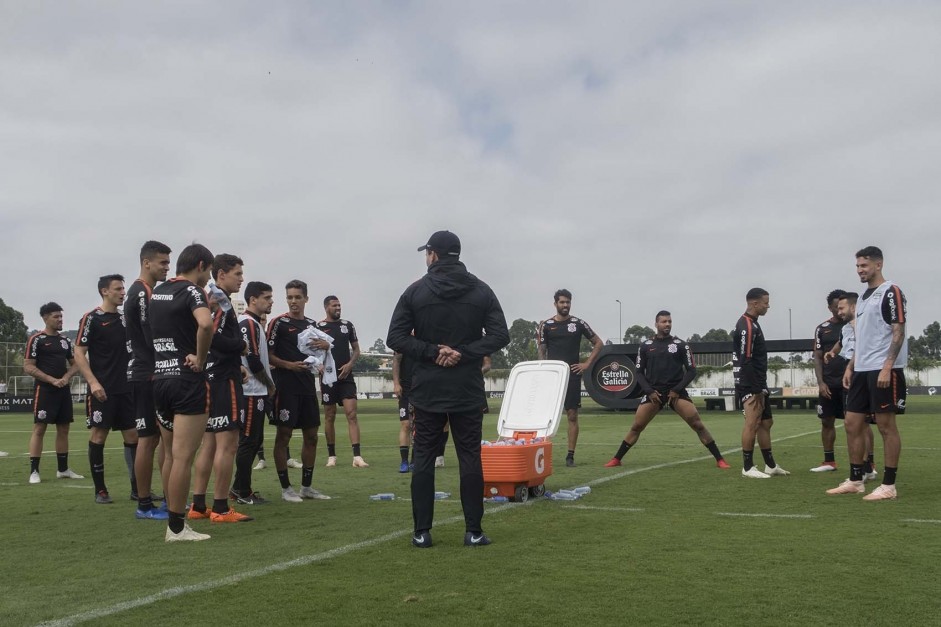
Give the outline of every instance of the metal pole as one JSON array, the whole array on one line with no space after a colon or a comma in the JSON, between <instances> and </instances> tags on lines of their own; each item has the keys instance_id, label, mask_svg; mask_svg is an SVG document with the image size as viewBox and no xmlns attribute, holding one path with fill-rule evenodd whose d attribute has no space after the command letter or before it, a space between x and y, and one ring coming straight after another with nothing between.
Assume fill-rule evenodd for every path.
<instances>
[{"instance_id":1,"label":"metal pole","mask_svg":"<svg viewBox=\"0 0 941 627\"><path fill-rule=\"evenodd\" d=\"M619 330L618 343L623 343L622 316L622 304L620 300L615 299L619 306Z\"/></svg>"}]
</instances>

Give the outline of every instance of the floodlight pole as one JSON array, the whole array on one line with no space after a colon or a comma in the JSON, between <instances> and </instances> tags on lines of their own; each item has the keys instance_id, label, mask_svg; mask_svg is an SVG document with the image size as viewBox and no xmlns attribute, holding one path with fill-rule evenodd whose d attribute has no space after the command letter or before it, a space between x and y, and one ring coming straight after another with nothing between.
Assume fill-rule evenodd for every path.
<instances>
[{"instance_id":1,"label":"floodlight pole","mask_svg":"<svg viewBox=\"0 0 941 627\"><path fill-rule=\"evenodd\" d=\"M623 343L622 316L622 305L621 300L615 299L619 306L619 330L618 343Z\"/></svg>"}]
</instances>

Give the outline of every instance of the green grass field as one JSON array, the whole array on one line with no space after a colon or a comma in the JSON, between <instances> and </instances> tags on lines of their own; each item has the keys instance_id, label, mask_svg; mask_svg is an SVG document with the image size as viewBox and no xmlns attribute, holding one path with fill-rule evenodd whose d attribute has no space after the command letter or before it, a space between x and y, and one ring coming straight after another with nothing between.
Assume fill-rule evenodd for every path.
<instances>
[{"instance_id":1,"label":"green grass field","mask_svg":"<svg viewBox=\"0 0 941 627\"><path fill-rule=\"evenodd\" d=\"M27 486L30 415L0 416L0 449L12 454L0 460L0 499L6 546L0 580L0 625L65 624L126 625L157 621L230 623L235 625L572 624L704 625L801 624L941 625L941 492L938 481L941 401L917 396L900 422L903 442L898 501L869 503L858 498L823 494L846 476L845 436L838 430L838 473L810 474L821 458L818 420L809 412L777 411L774 451L777 461L793 475L758 481L740 477L740 413L704 413L704 420L734 468L721 472L687 426L672 413L661 413L618 469L603 468L628 428L632 414L604 412L589 401L583 409L576 468L564 468L564 435L558 439L549 490L591 484L594 492L575 503L535 499L525 504L488 504L483 526L495 543L488 548L464 549L456 457L449 443L446 467L438 471L438 488L456 496L437 505L433 549L419 550L410 547L409 475L398 475L397 414L392 401L360 402L364 454L371 468L352 469L344 421L338 419L340 467L326 470L323 440L313 484L334 499L241 508L257 516L256 522L237 525L193 524L214 537L203 543L164 544L164 523L134 520L118 434L109 439L105 467L115 505L94 505L91 480L55 480L55 455L43 455L43 484ZM73 424L71 467L89 475L83 422ZM272 468L255 472L255 488L268 497L279 497L276 474ZM393 491L401 500L373 503L367 495ZM485 436L493 436L497 405L485 423ZM881 465L881 442L877 434L877 464ZM300 484L300 471L291 470L293 483Z\"/></svg>"}]
</instances>

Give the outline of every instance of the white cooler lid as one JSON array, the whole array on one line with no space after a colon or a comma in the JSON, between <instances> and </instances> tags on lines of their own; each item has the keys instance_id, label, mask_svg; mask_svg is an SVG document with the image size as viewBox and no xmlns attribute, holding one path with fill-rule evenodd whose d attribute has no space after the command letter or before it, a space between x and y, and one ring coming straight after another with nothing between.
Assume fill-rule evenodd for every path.
<instances>
[{"instance_id":1,"label":"white cooler lid","mask_svg":"<svg viewBox=\"0 0 941 627\"><path fill-rule=\"evenodd\" d=\"M545 360L521 362L514 366L509 375L498 421L498 432L501 437L512 437L514 433L523 431L536 432L537 437L552 437L558 429L570 373L570 366L563 361Z\"/></svg>"}]
</instances>

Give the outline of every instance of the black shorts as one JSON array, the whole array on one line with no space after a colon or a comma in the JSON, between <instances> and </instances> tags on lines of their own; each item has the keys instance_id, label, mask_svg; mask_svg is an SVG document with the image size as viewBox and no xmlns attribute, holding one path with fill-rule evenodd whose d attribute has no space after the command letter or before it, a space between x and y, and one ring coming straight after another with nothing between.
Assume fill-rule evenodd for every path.
<instances>
[{"instance_id":1,"label":"black shorts","mask_svg":"<svg viewBox=\"0 0 941 627\"><path fill-rule=\"evenodd\" d=\"M210 397L209 416L207 420L206 432L214 433L240 429L244 423L245 409L241 383L232 379L215 379L210 384Z\"/></svg>"},{"instance_id":2,"label":"black shorts","mask_svg":"<svg viewBox=\"0 0 941 627\"><path fill-rule=\"evenodd\" d=\"M409 421L413 413L413 408L410 403L409 399L408 390L409 388L404 384L402 384L403 393L398 397L399 421Z\"/></svg>"},{"instance_id":3,"label":"black shorts","mask_svg":"<svg viewBox=\"0 0 941 627\"><path fill-rule=\"evenodd\" d=\"M831 398L818 397L817 412L818 418L830 418L843 419L845 410L845 399L846 391L840 386L829 386Z\"/></svg>"},{"instance_id":4,"label":"black shorts","mask_svg":"<svg viewBox=\"0 0 941 627\"><path fill-rule=\"evenodd\" d=\"M86 398L86 427L90 429L94 427L104 429L121 431L135 429L136 425L134 418L134 404L132 395L128 393L107 396L107 400L103 402L99 401L90 393Z\"/></svg>"},{"instance_id":5,"label":"black shorts","mask_svg":"<svg viewBox=\"0 0 941 627\"><path fill-rule=\"evenodd\" d=\"M736 388L736 396L739 403L743 408L743 416L744 414L744 405L746 400L757 394L764 394L764 392L758 392L746 391ZM760 419L761 420L767 420L773 418L767 394L765 397L765 401Z\"/></svg>"},{"instance_id":6,"label":"black shorts","mask_svg":"<svg viewBox=\"0 0 941 627\"><path fill-rule=\"evenodd\" d=\"M58 388L52 388L44 386L35 386L33 407L34 413L34 423L51 424L68 424L73 422L73 404L69 386Z\"/></svg>"},{"instance_id":7,"label":"black shorts","mask_svg":"<svg viewBox=\"0 0 941 627\"><path fill-rule=\"evenodd\" d=\"M321 384L322 400L322 405L335 405L349 399L357 400L357 390L355 382L352 378L350 379L338 380L332 385L325 385Z\"/></svg>"},{"instance_id":8,"label":"black shorts","mask_svg":"<svg viewBox=\"0 0 941 627\"><path fill-rule=\"evenodd\" d=\"M287 427L293 429L307 429L320 427L321 421L316 396L284 393L278 392L275 398L274 409L270 423L279 427Z\"/></svg>"},{"instance_id":9,"label":"black shorts","mask_svg":"<svg viewBox=\"0 0 941 627\"><path fill-rule=\"evenodd\" d=\"M672 389L661 389L656 391L660 393L661 402L660 407L662 408L667 404L668 396L671 390ZM691 401L690 397L685 388L679 394L679 399L689 401ZM653 400L649 398L649 396L645 394L641 399L640 404L653 403ZM672 404L670 408L673 408Z\"/></svg>"},{"instance_id":10,"label":"black shorts","mask_svg":"<svg viewBox=\"0 0 941 627\"><path fill-rule=\"evenodd\" d=\"M157 418L160 425L171 431L175 415L197 415L209 413L210 397L209 383L204 379L181 379L161 379L154 382L153 386Z\"/></svg>"},{"instance_id":11,"label":"black shorts","mask_svg":"<svg viewBox=\"0 0 941 627\"><path fill-rule=\"evenodd\" d=\"M573 373L570 373L563 409L566 410L577 409L581 407L581 389L582 377Z\"/></svg>"},{"instance_id":12,"label":"black shorts","mask_svg":"<svg viewBox=\"0 0 941 627\"><path fill-rule=\"evenodd\" d=\"M254 427L258 429L258 424L262 425L260 428L263 430L263 423L266 416L270 414L271 410L271 403L267 396L243 396L243 405L245 409L245 415L242 427L242 433L246 436L250 435Z\"/></svg>"},{"instance_id":13,"label":"black shorts","mask_svg":"<svg viewBox=\"0 0 941 627\"><path fill-rule=\"evenodd\" d=\"M879 371L854 372L849 390L847 394L846 411L857 413L887 413L904 414L905 409L907 389L903 369L899 368L891 371L890 385L886 388L878 388L877 383Z\"/></svg>"},{"instance_id":14,"label":"black shorts","mask_svg":"<svg viewBox=\"0 0 941 627\"><path fill-rule=\"evenodd\" d=\"M153 386L153 381L131 381L130 385L134 406L134 419L137 431L139 437L160 436L156 413Z\"/></svg>"}]
</instances>

